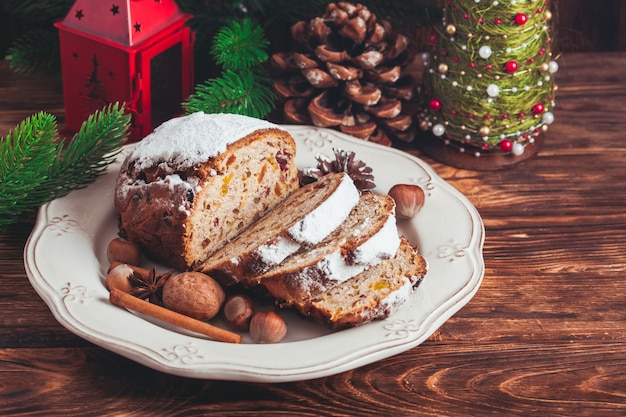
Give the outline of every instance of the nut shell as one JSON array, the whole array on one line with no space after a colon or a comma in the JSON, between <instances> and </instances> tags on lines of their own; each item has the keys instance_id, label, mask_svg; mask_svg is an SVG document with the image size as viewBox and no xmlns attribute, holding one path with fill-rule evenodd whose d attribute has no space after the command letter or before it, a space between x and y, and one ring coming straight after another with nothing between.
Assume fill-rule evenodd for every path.
<instances>
[{"instance_id":1,"label":"nut shell","mask_svg":"<svg viewBox=\"0 0 626 417\"><path fill-rule=\"evenodd\" d=\"M388 193L394 200L396 204L396 217L400 219L409 219L415 216L420 211L424 204L425 196L423 189L420 186L412 184L396 184L390 189Z\"/></svg>"},{"instance_id":2,"label":"nut shell","mask_svg":"<svg viewBox=\"0 0 626 417\"><path fill-rule=\"evenodd\" d=\"M119 264L110 270L107 275L105 285L110 292L114 288L115 288L126 293L128 293L132 290L133 286L130 278L134 272L132 268L126 264Z\"/></svg>"},{"instance_id":3,"label":"nut shell","mask_svg":"<svg viewBox=\"0 0 626 417\"><path fill-rule=\"evenodd\" d=\"M140 247L136 243L119 238L115 238L108 243L107 250L107 257L110 262L118 262L133 265L139 265L142 256Z\"/></svg>"},{"instance_id":4,"label":"nut shell","mask_svg":"<svg viewBox=\"0 0 626 417\"><path fill-rule=\"evenodd\" d=\"M225 294L223 289L214 279L207 275L199 272L184 272L170 278L163 287L163 303L166 308L199 320L207 320L215 317L218 313L225 299Z\"/></svg>"},{"instance_id":5,"label":"nut shell","mask_svg":"<svg viewBox=\"0 0 626 417\"><path fill-rule=\"evenodd\" d=\"M272 311L263 311L255 314L252 318L249 329L252 340L256 343L264 344L271 343L277 343L283 340L287 332L287 326L283 319L276 313Z\"/></svg>"},{"instance_id":6,"label":"nut shell","mask_svg":"<svg viewBox=\"0 0 626 417\"><path fill-rule=\"evenodd\" d=\"M251 320L255 313L253 302L248 296L241 294L234 294L226 300L223 306L223 316L224 320L228 326L235 330L242 331L248 330Z\"/></svg>"}]
</instances>

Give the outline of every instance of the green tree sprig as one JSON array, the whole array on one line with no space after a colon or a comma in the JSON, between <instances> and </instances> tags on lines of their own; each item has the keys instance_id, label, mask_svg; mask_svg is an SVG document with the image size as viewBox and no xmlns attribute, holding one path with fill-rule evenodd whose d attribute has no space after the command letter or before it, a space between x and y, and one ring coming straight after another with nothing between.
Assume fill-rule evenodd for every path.
<instances>
[{"instance_id":1,"label":"green tree sprig","mask_svg":"<svg viewBox=\"0 0 626 417\"><path fill-rule=\"evenodd\" d=\"M0 229L31 213L45 203L67 194L73 190L83 188L105 172L107 168L115 159L128 137L130 124L130 115L125 115L123 105L111 104L102 110L94 113L83 123L80 129L67 144L59 138L56 119L51 115L44 112L40 112L24 120L0 142Z\"/></svg>"},{"instance_id":2,"label":"green tree sprig","mask_svg":"<svg viewBox=\"0 0 626 417\"><path fill-rule=\"evenodd\" d=\"M216 35L210 52L223 69L221 76L206 81L197 85L195 91L182 106L188 114L201 110L206 113L235 113L263 119L273 109L275 100L270 77L262 65L269 58L264 49L268 43L261 28L249 19L245 19L241 22L233 21L221 28Z\"/></svg>"},{"instance_id":3,"label":"green tree sprig","mask_svg":"<svg viewBox=\"0 0 626 417\"><path fill-rule=\"evenodd\" d=\"M264 50L270 45L261 27L255 24L249 19L245 19L241 22L235 21L221 29L215 36L212 51L217 63L230 70L235 71L245 70L256 67L268 60L268 53Z\"/></svg>"}]
</instances>

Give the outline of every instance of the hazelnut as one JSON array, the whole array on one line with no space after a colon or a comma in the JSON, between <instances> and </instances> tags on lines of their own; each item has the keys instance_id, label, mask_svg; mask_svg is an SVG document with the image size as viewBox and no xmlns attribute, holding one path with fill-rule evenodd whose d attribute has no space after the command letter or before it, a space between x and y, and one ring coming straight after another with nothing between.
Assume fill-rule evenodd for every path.
<instances>
[{"instance_id":1,"label":"hazelnut","mask_svg":"<svg viewBox=\"0 0 626 417\"><path fill-rule=\"evenodd\" d=\"M276 313L272 311L265 311L254 314L250 323L249 331L253 341L256 343L277 343L283 340L287 332L287 326L283 319Z\"/></svg>"},{"instance_id":2,"label":"hazelnut","mask_svg":"<svg viewBox=\"0 0 626 417\"><path fill-rule=\"evenodd\" d=\"M131 267L125 264L119 264L110 270L107 275L105 283L106 287L110 291L115 288L126 293L129 293L133 287L130 277L133 275L134 271Z\"/></svg>"},{"instance_id":3,"label":"hazelnut","mask_svg":"<svg viewBox=\"0 0 626 417\"><path fill-rule=\"evenodd\" d=\"M216 316L220 310L225 298L225 294L222 288L214 279L207 275L199 272L183 272L168 279L163 288L163 293L162 298L164 306L169 309L199 320L207 320Z\"/></svg>"},{"instance_id":4,"label":"hazelnut","mask_svg":"<svg viewBox=\"0 0 626 417\"><path fill-rule=\"evenodd\" d=\"M244 331L249 329L250 322L255 312L252 300L248 296L241 294L236 294L229 297L225 302L223 308L223 316L225 321L228 326L235 330Z\"/></svg>"},{"instance_id":5,"label":"hazelnut","mask_svg":"<svg viewBox=\"0 0 626 417\"><path fill-rule=\"evenodd\" d=\"M138 265L141 259L141 249L136 243L119 238L115 238L108 243L107 250L107 257L110 262L118 262L133 265Z\"/></svg>"},{"instance_id":6,"label":"hazelnut","mask_svg":"<svg viewBox=\"0 0 626 417\"><path fill-rule=\"evenodd\" d=\"M425 195L423 190L420 186L411 184L396 184L390 189L388 193L394 200L396 204L396 216L400 219L410 219L416 215L424 205Z\"/></svg>"}]
</instances>

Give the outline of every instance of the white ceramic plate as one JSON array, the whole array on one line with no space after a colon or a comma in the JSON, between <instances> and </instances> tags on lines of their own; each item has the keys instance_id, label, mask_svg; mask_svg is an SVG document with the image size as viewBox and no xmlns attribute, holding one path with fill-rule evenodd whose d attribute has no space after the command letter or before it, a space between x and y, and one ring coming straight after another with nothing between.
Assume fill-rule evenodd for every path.
<instances>
[{"instance_id":1,"label":"white ceramic plate","mask_svg":"<svg viewBox=\"0 0 626 417\"><path fill-rule=\"evenodd\" d=\"M275 382L311 379L339 373L403 352L420 344L457 311L470 300L478 289L484 273L483 257L484 227L477 211L465 197L434 173L426 163L406 153L367 142L331 130L302 126L285 126L294 136L298 144L297 163L300 168L316 165L315 155L320 152L333 157L333 147L353 151L373 169L378 192L385 193L396 183L415 183L426 190L425 205L415 219L398 222L399 230L419 249L430 265L428 274L406 304L389 318L352 329L334 332L289 313L283 313L289 328L287 339L279 344L267 345L253 344L246 335L242 344L215 342L145 318L110 304L104 282L107 267L106 246L117 233L117 222L113 204L114 184L121 160L127 152L127 148L105 174L87 188L73 192L42 207L34 229L25 247L25 265L31 284L49 307L57 320L68 329L88 341L162 372L195 378Z\"/></svg>"}]
</instances>

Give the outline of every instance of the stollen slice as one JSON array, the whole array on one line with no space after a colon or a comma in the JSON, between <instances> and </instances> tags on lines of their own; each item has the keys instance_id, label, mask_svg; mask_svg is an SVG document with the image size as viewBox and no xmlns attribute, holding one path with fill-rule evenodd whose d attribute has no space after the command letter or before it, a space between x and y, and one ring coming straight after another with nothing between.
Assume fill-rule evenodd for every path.
<instances>
[{"instance_id":1,"label":"stollen slice","mask_svg":"<svg viewBox=\"0 0 626 417\"><path fill-rule=\"evenodd\" d=\"M427 272L427 261L403 238L395 257L384 261L368 269L360 274L321 293L312 298L295 302L291 304L299 313L316 321L325 324L334 329L340 329L362 325L376 319L383 319L394 313L409 300L414 288L419 284Z\"/></svg>"},{"instance_id":2,"label":"stollen slice","mask_svg":"<svg viewBox=\"0 0 626 417\"><path fill-rule=\"evenodd\" d=\"M289 303L309 298L357 275L368 268L394 256L400 244L395 215L395 202L390 196L377 194L364 194L344 222L321 242L315 246L291 255L280 264L270 269L264 274L247 278L245 282L250 287L261 284L275 298L285 303Z\"/></svg>"},{"instance_id":3,"label":"stollen slice","mask_svg":"<svg viewBox=\"0 0 626 417\"><path fill-rule=\"evenodd\" d=\"M262 218L216 252L208 259L195 269L212 276L226 286L241 282L246 277L261 274L302 248L316 245L325 238L345 220L359 200L359 193L351 178L344 172L325 175L320 180L302 187L295 191Z\"/></svg>"}]
</instances>

